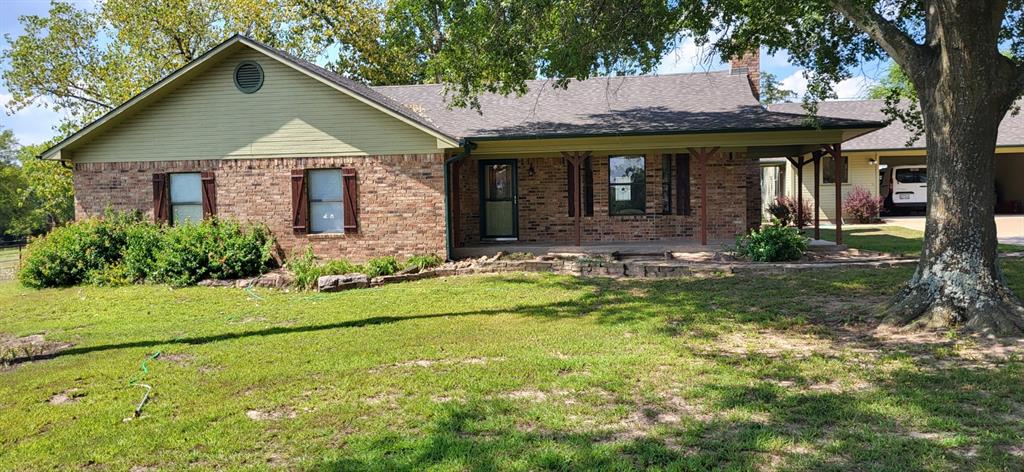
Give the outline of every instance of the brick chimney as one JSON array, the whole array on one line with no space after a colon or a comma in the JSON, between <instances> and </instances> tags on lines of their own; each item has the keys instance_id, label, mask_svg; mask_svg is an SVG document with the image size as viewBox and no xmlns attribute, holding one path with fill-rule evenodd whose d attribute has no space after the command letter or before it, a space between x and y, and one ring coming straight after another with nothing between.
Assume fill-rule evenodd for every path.
<instances>
[{"instance_id":1,"label":"brick chimney","mask_svg":"<svg viewBox=\"0 0 1024 472\"><path fill-rule=\"evenodd\" d=\"M730 62L732 75L746 74L754 97L760 100L760 71L759 67L760 61L760 50L745 53L740 57L734 57Z\"/></svg>"}]
</instances>

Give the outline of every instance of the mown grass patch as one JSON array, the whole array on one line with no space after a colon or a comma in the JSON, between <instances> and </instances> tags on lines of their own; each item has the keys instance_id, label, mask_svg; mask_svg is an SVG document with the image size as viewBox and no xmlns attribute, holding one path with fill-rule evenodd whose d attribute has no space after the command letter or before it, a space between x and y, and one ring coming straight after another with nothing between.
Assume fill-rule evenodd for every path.
<instances>
[{"instance_id":1,"label":"mown grass patch","mask_svg":"<svg viewBox=\"0 0 1024 472\"><path fill-rule=\"evenodd\" d=\"M328 470L756 469L832 470L1019 469L1023 464L1024 367L1015 346L997 348L984 340L958 336L887 337L873 333L878 305L909 275L909 268L643 281L528 275L481 276L438 279L330 294L289 293L194 287L179 289L153 285L30 290L11 283L0 284L0 328L9 338L43 334L49 342L74 343L47 359L13 364L0 372L0 469L81 468L282 468ZM1024 260L1007 260L1004 265L1014 290L1024 294ZM143 390L128 383L137 377L154 388L140 418L128 420ZM142 377L139 363L159 351Z\"/></svg>"},{"instance_id":2,"label":"mown grass patch","mask_svg":"<svg viewBox=\"0 0 1024 472\"><path fill-rule=\"evenodd\" d=\"M922 251L924 232L913 229L890 225L858 225L843 229L844 244L852 248L896 254L900 254L911 257L918 257ZM1024 247L1010 244L999 244L998 249L1002 252L1024 251ZM831 241L835 241L835 231L831 229L821 229L821 239ZM804 228L804 234L813 237L813 228Z\"/></svg>"}]
</instances>

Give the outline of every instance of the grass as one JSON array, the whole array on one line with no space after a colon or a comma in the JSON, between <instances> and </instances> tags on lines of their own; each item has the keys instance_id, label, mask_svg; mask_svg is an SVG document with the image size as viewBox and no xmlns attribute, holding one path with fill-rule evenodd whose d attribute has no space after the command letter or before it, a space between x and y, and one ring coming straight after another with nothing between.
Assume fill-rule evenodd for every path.
<instances>
[{"instance_id":1,"label":"grass","mask_svg":"<svg viewBox=\"0 0 1024 472\"><path fill-rule=\"evenodd\" d=\"M915 257L920 255L922 249L924 232L917 230L889 225L858 225L843 229L844 243L849 247L864 250L878 251ZM1001 252L1024 251L1024 247L1006 244L999 244L998 248ZM822 240L835 241L835 231L831 229L820 229ZM803 230L806 235L813 237L813 228Z\"/></svg>"},{"instance_id":2,"label":"grass","mask_svg":"<svg viewBox=\"0 0 1024 472\"><path fill-rule=\"evenodd\" d=\"M19 363L0 371L0 470L157 467L162 469L281 468L312 470L628 470L632 469L943 470L1019 470L1024 464L1024 364L1018 354L999 359L972 337L879 338L872 334L877 304L911 274L908 268L821 272L773 276L631 281L528 275L480 276L432 280L331 294L147 286L29 290L10 282L0 284L0 329L12 337L43 333L48 341L75 343L48 359ZM1007 260L1003 265L1014 291L1024 294L1024 260ZM141 418L129 419L144 390L130 384L133 378L154 387ZM162 354L142 372L139 364L158 351Z\"/></svg>"},{"instance_id":3,"label":"grass","mask_svg":"<svg viewBox=\"0 0 1024 472\"><path fill-rule=\"evenodd\" d=\"M0 248L0 270L7 269L13 270L18 267L19 259L19 252L17 248Z\"/></svg>"}]
</instances>

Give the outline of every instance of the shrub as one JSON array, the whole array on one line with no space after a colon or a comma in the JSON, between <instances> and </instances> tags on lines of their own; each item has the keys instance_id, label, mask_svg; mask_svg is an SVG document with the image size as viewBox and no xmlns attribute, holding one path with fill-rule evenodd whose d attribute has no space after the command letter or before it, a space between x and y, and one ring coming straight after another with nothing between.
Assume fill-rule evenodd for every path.
<instances>
[{"instance_id":1,"label":"shrub","mask_svg":"<svg viewBox=\"0 0 1024 472\"><path fill-rule=\"evenodd\" d=\"M27 254L18 276L20 281L26 286L35 288L69 286L84 282L91 272L102 271L106 265L119 260L124 241L122 228L128 223L127 219L107 220L92 218L57 228L45 236L33 240L27 247Z\"/></svg>"},{"instance_id":2,"label":"shrub","mask_svg":"<svg viewBox=\"0 0 1024 472\"><path fill-rule=\"evenodd\" d=\"M166 228L154 255L154 269L151 274L152 280L178 286L191 285L203 279L229 279L258 275L266 270L272 257L273 240L266 226L244 227L236 222L220 220L215 218L196 224L189 224Z\"/></svg>"},{"instance_id":3,"label":"shrub","mask_svg":"<svg viewBox=\"0 0 1024 472\"><path fill-rule=\"evenodd\" d=\"M788 197L782 196L778 196L774 201L770 202L767 208L767 212L776 220L777 220L784 225L789 225L793 220L793 215L788 204Z\"/></svg>"},{"instance_id":4,"label":"shrub","mask_svg":"<svg viewBox=\"0 0 1024 472\"><path fill-rule=\"evenodd\" d=\"M232 278L256 275L263 272L270 262L273 240L268 230L262 226L244 227L238 223L214 219L197 224L174 227L159 226L143 220L140 213L108 213L104 218L83 220L59 228L31 243L18 279L25 285L31 287L67 286L82 283L106 285L119 285L147 280L182 285L192 284L204 278Z\"/></svg>"},{"instance_id":5,"label":"shrub","mask_svg":"<svg viewBox=\"0 0 1024 472\"><path fill-rule=\"evenodd\" d=\"M363 273L370 278L382 276L392 275L399 271L401 268L396 258L392 256L385 256L369 260L365 265L365 269Z\"/></svg>"},{"instance_id":6,"label":"shrub","mask_svg":"<svg viewBox=\"0 0 1024 472\"><path fill-rule=\"evenodd\" d=\"M869 191L862 187L857 186L852 189L843 203L843 208L844 214L849 215L855 223L871 223L877 220L883 203L883 199L872 195Z\"/></svg>"},{"instance_id":7,"label":"shrub","mask_svg":"<svg viewBox=\"0 0 1024 472\"><path fill-rule=\"evenodd\" d=\"M363 268L348 261L343 259L332 260L322 263L318 263L312 249L307 247L306 251L302 255L294 256L287 262L286 267L294 274L296 286L306 289L311 289L316 286L318 278L325 275L338 275L352 273L359 273L363 272Z\"/></svg>"},{"instance_id":8,"label":"shrub","mask_svg":"<svg viewBox=\"0 0 1024 472\"><path fill-rule=\"evenodd\" d=\"M754 261L765 262L790 261L799 259L807 248L808 240L795 228L786 226L777 221L770 225L764 225L759 229L755 229L745 236L737 237L736 250L738 255L749 258Z\"/></svg>"},{"instance_id":9,"label":"shrub","mask_svg":"<svg viewBox=\"0 0 1024 472\"><path fill-rule=\"evenodd\" d=\"M405 263L405 267L415 267L421 271L440 265L444 262L441 258L432 254L430 255L412 255Z\"/></svg>"}]
</instances>

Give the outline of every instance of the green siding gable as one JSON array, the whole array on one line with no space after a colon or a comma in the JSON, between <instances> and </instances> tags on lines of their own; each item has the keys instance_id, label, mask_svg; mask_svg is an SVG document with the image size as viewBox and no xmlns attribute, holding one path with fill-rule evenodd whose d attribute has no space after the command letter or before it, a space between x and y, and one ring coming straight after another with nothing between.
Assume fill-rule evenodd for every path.
<instances>
[{"instance_id":1,"label":"green siding gable","mask_svg":"<svg viewBox=\"0 0 1024 472\"><path fill-rule=\"evenodd\" d=\"M255 50L247 48L226 57L203 72L84 143L77 143L68 151L73 162L113 162L234 158L304 157L439 153L436 138L282 63ZM236 89L232 76L236 65L242 60L255 60L263 67L265 78L262 88L255 93L247 94Z\"/></svg>"}]
</instances>

